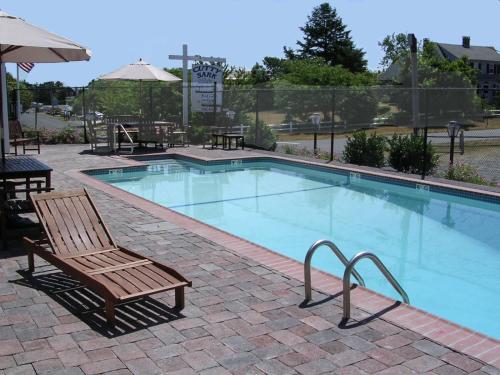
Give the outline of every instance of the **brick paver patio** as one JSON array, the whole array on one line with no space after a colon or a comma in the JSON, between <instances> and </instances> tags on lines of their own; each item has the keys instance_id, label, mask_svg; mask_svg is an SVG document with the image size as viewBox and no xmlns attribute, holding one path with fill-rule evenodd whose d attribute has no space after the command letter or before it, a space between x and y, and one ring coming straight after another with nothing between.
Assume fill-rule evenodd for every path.
<instances>
[{"instance_id":1,"label":"brick paver patio","mask_svg":"<svg viewBox=\"0 0 500 375\"><path fill-rule=\"evenodd\" d=\"M119 307L116 314L120 321L114 329L103 324L102 300L37 259L38 268L33 280L22 271L27 268L26 256L19 243L12 241L0 261L0 374L131 374L230 374L301 374L308 375L325 373L344 374L466 374L500 374L498 369L438 344L418 334L377 318L351 328L340 328L341 308L340 296L306 308L299 307L303 299L303 283L228 250L214 242L136 208L119 199L92 188L91 192L114 236L120 244L175 266L187 277L193 279L193 287L186 291L186 308L179 314L172 310L173 294L165 293ZM54 168L53 180L56 189L76 188L82 184L64 172L70 170L121 165L121 159L82 153L84 146L44 146L40 159ZM191 146L186 152L207 155L228 155L221 151L205 151ZM366 317L366 312L354 308L353 317ZM317 293L315 301L328 297Z\"/></svg>"}]
</instances>

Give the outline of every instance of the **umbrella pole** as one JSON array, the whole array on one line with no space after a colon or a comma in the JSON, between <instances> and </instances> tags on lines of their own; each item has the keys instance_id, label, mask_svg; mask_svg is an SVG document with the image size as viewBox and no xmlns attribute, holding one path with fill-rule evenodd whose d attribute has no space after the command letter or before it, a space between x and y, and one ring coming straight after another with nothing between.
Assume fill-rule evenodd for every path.
<instances>
[{"instance_id":1,"label":"umbrella pole","mask_svg":"<svg viewBox=\"0 0 500 375\"><path fill-rule=\"evenodd\" d=\"M1 51L0 53L0 105L0 120L2 125L1 130L1 151L2 163L5 163L6 158L5 157L5 152L4 137L5 131L4 126L5 126L4 122L3 103L4 98L3 97L3 68L2 64Z\"/></svg>"},{"instance_id":2,"label":"umbrella pole","mask_svg":"<svg viewBox=\"0 0 500 375\"><path fill-rule=\"evenodd\" d=\"M150 121L152 121L154 120L153 115L153 103L152 86L152 82L150 82L149 85L149 93L150 111Z\"/></svg>"}]
</instances>

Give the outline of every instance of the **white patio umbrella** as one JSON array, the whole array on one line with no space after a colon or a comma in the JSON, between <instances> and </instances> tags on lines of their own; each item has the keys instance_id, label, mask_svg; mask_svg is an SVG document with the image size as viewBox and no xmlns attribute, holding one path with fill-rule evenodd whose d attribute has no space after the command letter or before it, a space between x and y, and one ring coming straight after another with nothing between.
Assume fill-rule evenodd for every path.
<instances>
[{"instance_id":1,"label":"white patio umbrella","mask_svg":"<svg viewBox=\"0 0 500 375\"><path fill-rule=\"evenodd\" d=\"M135 63L126 65L110 73L100 76L99 79L106 80L124 80L147 81L160 81L171 82L180 81L181 79L170 73L160 68L154 66L140 59Z\"/></svg>"},{"instance_id":2,"label":"white patio umbrella","mask_svg":"<svg viewBox=\"0 0 500 375\"><path fill-rule=\"evenodd\" d=\"M70 40L52 33L28 23L22 19L0 11L0 63L19 63L23 62L40 63L47 63L89 60L91 56L91 51L80 45ZM5 155L4 134L8 136L8 126L3 120L3 88L0 93L0 117L2 133L1 140L2 161L5 161ZM2 80L2 76L0 73L0 89L6 84Z\"/></svg>"},{"instance_id":3,"label":"white patio umbrella","mask_svg":"<svg viewBox=\"0 0 500 375\"><path fill-rule=\"evenodd\" d=\"M135 63L126 65L114 71L99 77L100 80L111 80L116 81L120 80L139 81L141 88L141 97L142 95L142 81L147 81L152 82L156 81L171 82L181 81L181 79L174 75L162 69L152 65L142 60L142 58ZM152 98L151 85L150 87L150 99L151 113L152 111Z\"/></svg>"}]
</instances>

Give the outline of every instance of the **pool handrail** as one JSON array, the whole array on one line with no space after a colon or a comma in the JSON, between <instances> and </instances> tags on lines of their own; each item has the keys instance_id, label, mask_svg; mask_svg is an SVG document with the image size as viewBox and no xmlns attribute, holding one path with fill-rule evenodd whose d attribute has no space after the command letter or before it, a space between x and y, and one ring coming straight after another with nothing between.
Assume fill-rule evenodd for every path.
<instances>
[{"instance_id":1,"label":"pool handrail","mask_svg":"<svg viewBox=\"0 0 500 375\"><path fill-rule=\"evenodd\" d=\"M346 322L350 317L350 274L356 272L354 267L361 259L368 258L373 262L389 282L400 295L405 303L410 304L409 297L402 287L378 257L373 253L364 251L357 254L352 258L346 266L343 278L343 321Z\"/></svg>"},{"instance_id":2,"label":"pool handrail","mask_svg":"<svg viewBox=\"0 0 500 375\"><path fill-rule=\"evenodd\" d=\"M345 256L336 245L332 242L328 240L322 239L324 240L319 240L312 244L307 253L305 258L304 265L305 296L306 301L312 300L311 272L311 263L312 257L316 250L323 245L329 247L332 251L343 264L346 268L349 262ZM353 269L352 273L360 285L364 286L365 283L363 279L355 269Z\"/></svg>"}]
</instances>

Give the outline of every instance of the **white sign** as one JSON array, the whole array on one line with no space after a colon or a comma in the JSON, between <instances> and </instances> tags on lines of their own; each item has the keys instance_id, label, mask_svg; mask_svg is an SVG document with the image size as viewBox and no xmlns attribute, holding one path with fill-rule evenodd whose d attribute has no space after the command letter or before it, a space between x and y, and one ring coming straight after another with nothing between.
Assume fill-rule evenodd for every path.
<instances>
[{"instance_id":1,"label":"white sign","mask_svg":"<svg viewBox=\"0 0 500 375\"><path fill-rule=\"evenodd\" d=\"M220 66L200 64L192 64L192 71L191 102L191 112L214 112L214 103L215 105L215 111L220 112L222 104L223 76L223 70Z\"/></svg>"}]
</instances>

